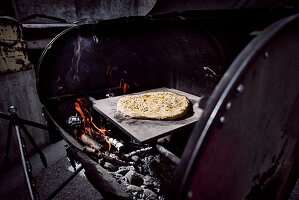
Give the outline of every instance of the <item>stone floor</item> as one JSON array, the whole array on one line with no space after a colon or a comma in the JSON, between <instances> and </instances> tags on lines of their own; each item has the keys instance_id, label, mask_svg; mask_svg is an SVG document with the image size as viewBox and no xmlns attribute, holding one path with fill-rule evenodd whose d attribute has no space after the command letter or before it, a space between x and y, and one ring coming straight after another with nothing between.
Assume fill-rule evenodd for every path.
<instances>
[{"instance_id":1,"label":"stone floor","mask_svg":"<svg viewBox=\"0 0 299 200\"><path fill-rule=\"evenodd\" d=\"M45 169L40 162L38 156L32 158L31 162L33 166L33 174L36 180L37 190L41 199L45 199L62 183L69 177L73 174L74 170L70 164L65 154L64 145L66 144L62 141L44 150L43 151L47 159L49 167ZM21 165L20 165L4 174L0 174L0 200L21 200L30 199L28 195L27 188L24 182L24 177ZM99 200L103 199L100 193L91 185L87 179L84 174L84 170L82 170L61 192L56 195L54 199L72 200L76 199L80 199ZM77 168L79 167L77 164Z\"/></svg>"}]
</instances>

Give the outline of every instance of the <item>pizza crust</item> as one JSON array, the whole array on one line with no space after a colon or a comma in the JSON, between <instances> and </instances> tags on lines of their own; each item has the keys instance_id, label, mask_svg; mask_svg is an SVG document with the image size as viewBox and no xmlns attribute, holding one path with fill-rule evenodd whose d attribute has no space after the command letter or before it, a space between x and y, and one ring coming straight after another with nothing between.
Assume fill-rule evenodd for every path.
<instances>
[{"instance_id":1,"label":"pizza crust","mask_svg":"<svg viewBox=\"0 0 299 200\"><path fill-rule=\"evenodd\" d=\"M189 100L184 96L179 95L175 93L166 91L159 92L151 92L138 95L133 95L122 97L119 100L117 104L117 111L126 117L142 119L151 119L166 120L170 120L177 119L183 116L187 113L189 106Z\"/></svg>"}]
</instances>

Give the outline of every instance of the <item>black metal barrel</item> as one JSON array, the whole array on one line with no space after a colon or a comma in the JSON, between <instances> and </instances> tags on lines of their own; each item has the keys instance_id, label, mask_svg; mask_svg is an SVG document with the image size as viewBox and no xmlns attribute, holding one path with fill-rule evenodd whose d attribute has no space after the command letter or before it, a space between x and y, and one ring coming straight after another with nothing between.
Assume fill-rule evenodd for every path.
<instances>
[{"instance_id":1,"label":"black metal barrel","mask_svg":"<svg viewBox=\"0 0 299 200\"><path fill-rule=\"evenodd\" d=\"M96 96L104 99L108 93L117 93L121 81L128 83L132 92L161 87L175 88L196 95L211 95L203 116L197 124L187 145L177 172L176 181L171 187L172 194L179 198L220 199L237 199L261 197L272 197L270 191L277 191L272 198L283 199L294 182L293 176L298 177L298 156L294 153L298 146L297 114L298 80L298 65L296 57L297 47L297 16L288 18L273 25L263 31L265 27L274 21L289 14L289 11L251 10L245 12L231 11L208 12L196 11L180 13L172 13L161 16L133 17L110 20L71 28L58 35L48 46L40 59L37 86L40 100L66 140L81 151L82 147L67 131L65 124L66 119L73 114L73 103L76 98L83 96ZM89 169L97 170L92 162L85 162ZM88 157L78 150L79 157ZM103 177L91 180L95 183ZM115 188L110 188L108 192L113 193Z\"/></svg>"}]
</instances>

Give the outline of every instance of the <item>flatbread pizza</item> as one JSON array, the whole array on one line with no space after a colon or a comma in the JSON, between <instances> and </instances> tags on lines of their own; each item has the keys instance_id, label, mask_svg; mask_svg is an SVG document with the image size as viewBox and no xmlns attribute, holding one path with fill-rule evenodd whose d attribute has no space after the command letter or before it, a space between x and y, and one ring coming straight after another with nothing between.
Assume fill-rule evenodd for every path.
<instances>
[{"instance_id":1,"label":"flatbread pizza","mask_svg":"<svg viewBox=\"0 0 299 200\"><path fill-rule=\"evenodd\" d=\"M189 106L189 100L185 96L179 95L175 93L167 91L159 91L157 92L152 92L136 95L131 95L125 96L120 98L117 104L117 111L123 115L127 117L141 119L149 119L166 120L170 120L177 119L183 117L187 113Z\"/></svg>"}]
</instances>

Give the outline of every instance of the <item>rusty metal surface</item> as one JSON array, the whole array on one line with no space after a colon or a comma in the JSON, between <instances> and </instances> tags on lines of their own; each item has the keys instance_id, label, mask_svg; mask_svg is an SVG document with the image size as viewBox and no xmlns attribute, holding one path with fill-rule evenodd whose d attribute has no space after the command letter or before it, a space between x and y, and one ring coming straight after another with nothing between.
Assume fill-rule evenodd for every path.
<instances>
[{"instance_id":1,"label":"rusty metal surface","mask_svg":"<svg viewBox=\"0 0 299 200\"><path fill-rule=\"evenodd\" d=\"M198 108L198 102L200 98L194 95L189 94L175 89L163 88L159 88L154 90L144 91L136 94L140 94L148 92L159 91L170 91L187 97L191 104L189 111L186 116L180 119L174 120L154 120L134 119L125 117L120 114L116 111L117 103L121 96L104 99L94 101L93 108L106 117L126 134L135 139L139 142L145 142L151 140L157 139L180 129L186 128L188 126L196 122L200 117L203 111L202 109Z\"/></svg>"},{"instance_id":2,"label":"rusty metal surface","mask_svg":"<svg viewBox=\"0 0 299 200\"><path fill-rule=\"evenodd\" d=\"M36 90L35 76L35 72L28 58L25 44L22 38L22 33L19 25L14 19L7 17L1 17L0 20L0 83L1 87L0 94L0 111L6 113L8 108L12 105L18 108L18 113L21 118L44 124L45 122L41 114L42 110L40 102L39 102ZM46 131L30 127L27 128L39 146L43 147L49 143L49 138ZM5 147L7 133L8 131L8 121L0 118L0 146ZM9 155L10 159L12 165L19 161L19 154L16 141L13 135L11 146L11 151ZM32 146L28 145L28 151L30 155L34 150ZM3 155L5 149L0 147L0 155ZM2 169L3 161L1 158L0 163L0 172Z\"/></svg>"},{"instance_id":3,"label":"rusty metal surface","mask_svg":"<svg viewBox=\"0 0 299 200\"><path fill-rule=\"evenodd\" d=\"M249 199L287 199L299 175L299 158L298 151L299 127L298 123L299 115L299 63L297 54L299 45L298 35L299 14L282 20L270 26L248 45L231 66L212 95L206 110L198 124L189 141L186 150L183 155L181 164L178 170L175 191L180 191L172 196L178 199Z\"/></svg>"},{"instance_id":4,"label":"rusty metal surface","mask_svg":"<svg viewBox=\"0 0 299 200\"><path fill-rule=\"evenodd\" d=\"M26 50L26 45L23 39L22 31L20 26L14 19L7 17L0 17L0 75L14 72L23 71L27 70L32 69L32 65L28 59L28 56Z\"/></svg>"},{"instance_id":5,"label":"rusty metal surface","mask_svg":"<svg viewBox=\"0 0 299 200\"><path fill-rule=\"evenodd\" d=\"M126 16L146 15L153 6L156 0L145 0L141 1L135 0L114 0L92 1L93 0L82 1L64 0L66 1L50 0L33 0L35 1L27 0L14 0L12 1L17 20L18 19L21 19L35 14L46 15L46 16L59 18L66 21L70 23L82 20L86 23L91 23L96 20L103 19L108 19ZM41 23L49 23L58 22L55 20L43 17L38 17L26 21L26 23L34 23L38 22Z\"/></svg>"}]
</instances>

